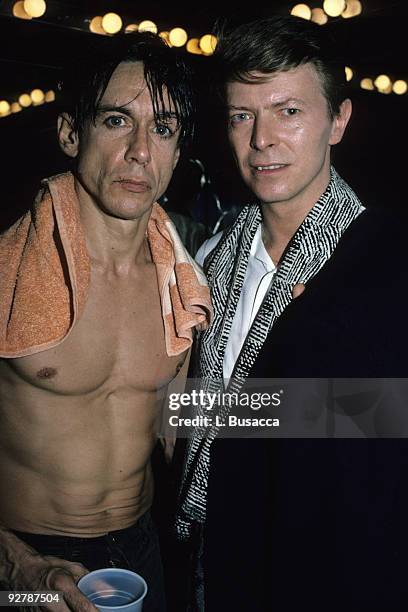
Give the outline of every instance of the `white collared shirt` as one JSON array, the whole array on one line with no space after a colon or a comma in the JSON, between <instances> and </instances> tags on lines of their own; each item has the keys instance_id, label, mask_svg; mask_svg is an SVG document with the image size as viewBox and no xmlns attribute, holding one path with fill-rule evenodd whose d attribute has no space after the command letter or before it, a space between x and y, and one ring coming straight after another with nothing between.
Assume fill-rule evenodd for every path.
<instances>
[{"instance_id":1,"label":"white collared shirt","mask_svg":"<svg viewBox=\"0 0 408 612\"><path fill-rule=\"evenodd\" d=\"M266 251L262 238L262 224L259 225L253 240L245 278L228 340L223 363L223 374L226 381L230 378L246 337L270 285L277 268ZM203 243L196 255L196 260L201 266L206 256L215 248L222 236L222 231Z\"/></svg>"}]
</instances>

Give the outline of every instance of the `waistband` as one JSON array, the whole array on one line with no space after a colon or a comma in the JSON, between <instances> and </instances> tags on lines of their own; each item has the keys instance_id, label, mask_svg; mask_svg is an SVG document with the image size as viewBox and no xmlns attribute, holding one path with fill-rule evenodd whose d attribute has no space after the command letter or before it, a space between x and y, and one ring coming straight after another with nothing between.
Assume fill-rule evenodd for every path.
<instances>
[{"instance_id":1,"label":"waistband","mask_svg":"<svg viewBox=\"0 0 408 612\"><path fill-rule=\"evenodd\" d=\"M126 540L132 533L150 528L153 524L150 510L148 510L132 525L123 529L110 531L101 536L91 537L87 537L65 536L57 534L42 534L18 531L10 529L9 531L15 535L20 539L35 548L37 543L44 545L50 544L59 546L70 545L75 545L104 544L108 541L114 541L120 543L121 539Z\"/></svg>"}]
</instances>

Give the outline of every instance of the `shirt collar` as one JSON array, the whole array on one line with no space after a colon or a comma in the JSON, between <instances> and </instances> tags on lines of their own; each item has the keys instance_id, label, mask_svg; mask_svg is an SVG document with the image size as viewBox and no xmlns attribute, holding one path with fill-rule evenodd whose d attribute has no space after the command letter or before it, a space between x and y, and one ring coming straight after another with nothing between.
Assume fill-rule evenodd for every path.
<instances>
[{"instance_id":1,"label":"shirt collar","mask_svg":"<svg viewBox=\"0 0 408 612\"><path fill-rule=\"evenodd\" d=\"M260 223L255 234L252 244L251 249L251 256L261 263L266 273L267 272L272 272L276 270L276 267L268 253L263 242L262 237L262 223Z\"/></svg>"}]
</instances>

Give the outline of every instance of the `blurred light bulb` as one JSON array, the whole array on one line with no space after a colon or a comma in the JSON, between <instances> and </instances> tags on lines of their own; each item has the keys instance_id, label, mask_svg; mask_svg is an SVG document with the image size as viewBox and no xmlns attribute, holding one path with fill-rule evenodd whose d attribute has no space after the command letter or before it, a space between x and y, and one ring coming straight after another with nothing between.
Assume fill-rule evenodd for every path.
<instances>
[{"instance_id":1,"label":"blurred light bulb","mask_svg":"<svg viewBox=\"0 0 408 612\"><path fill-rule=\"evenodd\" d=\"M40 89L35 89L33 90L32 90L30 95L31 99L34 104L39 104L43 102L45 97L45 96L44 92Z\"/></svg>"},{"instance_id":2,"label":"blurred light bulb","mask_svg":"<svg viewBox=\"0 0 408 612\"><path fill-rule=\"evenodd\" d=\"M200 40L199 45L202 51L207 54L211 54L214 53L217 43L217 37L211 34L207 34L200 38Z\"/></svg>"},{"instance_id":3,"label":"blurred light bulb","mask_svg":"<svg viewBox=\"0 0 408 612\"><path fill-rule=\"evenodd\" d=\"M362 6L360 1L358 0L347 0L347 5L345 9L340 15L344 18L351 18L359 15L362 11Z\"/></svg>"},{"instance_id":4,"label":"blurred light bulb","mask_svg":"<svg viewBox=\"0 0 408 612\"><path fill-rule=\"evenodd\" d=\"M201 55L202 51L200 47L200 42L198 38L191 38L187 43L186 48L189 53Z\"/></svg>"},{"instance_id":5,"label":"blurred light bulb","mask_svg":"<svg viewBox=\"0 0 408 612\"><path fill-rule=\"evenodd\" d=\"M139 25L139 31L141 32L145 31L149 32L156 33L158 32L158 28L156 24L152 21L148 20L143 20Z\"/></svg>"},{"instance_id":6,"label":"blurred light bulb","mask_svg":"<svg viewBox=\"0 0 408 612\"><path fill-rule=\"evenodd\" d=\"M128 24L125 29L125 33L128 33L137 32L139 28L139 25L137 24Z\"/></svg>"},{"instance_id":7,"label":"blurred light bulb","mask_svg":"<svg viewBox=\"0 0 408 612\"><path fill-rule=\"evenodd\" d=\"M307 20L311 20L312 12L308 5L304 4L298 4L293 7L291 11L291 15L299 17Z\"/></svg>"},{"instance_id":8,"label":"blurred light bulb","mask_svg":"<svg viewBox=\"0 0 408 612\"><path fill-rule=\"evenodd\" d=\"M24 0L20 0L14 4L13 9L13 15L18 18L29 20L33 18L29 15L28 15L24 8Z\"/></svg>"},{"instance_id":9,"label":"blurred light bulb","mask_svg":"<svg viewBox=\"0 0 408 612\"><path fill-rule=\"evenodd\" d=\"M14 113L20 112L22 109L21 105L17 102L15 102L11 104L11 112Z\"/></svg>"},{"instance_id":10,"label":"blurred light bulb","mask_svg":"<svg viewBox=\"0 0 408 612\"><path fill-rule=\"evenodd\" d=\"M24 0L24 9L27 14L34 18L42 17L46 11L46 2L43 0Z\"/></svg>"},{"instance_id":11,"label":"blurred light bulb","mask_svg":"<svg viewBox=\"0 0 408 612\"><path fill-rule=\"evenodd\" d=\"M116 34L121 30L122 26L122 20L120 16L115 13L108 13L103 16L102 21L102 26L106 33L111 34Z\"/></svg>"},{"instance_id":12,"label":"blurred light bulb","mask_svg":"<svg viewBox=\"0 0 408 612\"><path fill-rule=\"evenodd\" d=\"M177 27L172 29L169 33L169 39L171 44L176 47L181 47L185 45L187 41L188 37L187 33L183 28Z\"/></svg>"},{"instance_id":13,"label":"blurred light bulb","mask_svg":"<svg viewBox=\"0 0 408 612\"><path fill-rule=\"evenodd\" d=\"M342 12L346 9L346 0L325 0L323 4L323 8L327 15L332 17L336 17L340 16Z\"/></svg>"},{"instance_id":14,"label":"blurred light bulb","mask_svg":"<svg viewBox=\"0 0 408 612\"><path fill-rule=\"evenodd\" d=\"M385 94L389 95L388 94L392 93L393 89L391 81L390 83L387 87L383 88L378 88L379 93Z\"/></svg>"},{"instance_id":15,"label":"blurred light bulb","mask_svg":"<svg viewBox=\"0 0 408 612\"><path fill-rule=\"evenodd\" d=\"M23 107L29 107L32 103L32 101L30 95L25 93L25 94L20 95L19 99L18 100L19 104Z\"/></svg>"},{"instance_id":16,"label":"blurred light bulb","mask_svg":"<svg viewBox=\"0 0 408 612\"><path fill-rule=\"evenodd\" d=\"M167 31L163 31L161 32L160 32L159 36L165 41L168 46L172 46L170 40L169 32Z\"/></svg>"},{"instance_id":17,"label":"blurred light bulb","mask_svg":"<svg viewBox=\"0 0 408 612\"><path fill-rule=\"evenodd\" d=\"M371 91L375 89L374 84L371 78L363 78L360 82L360 86L362 89L369 90Z\"/></svg>"},{"instance_id":18,"label":"blurred light bulb","mask_svg":"<svg viewBox=\"0 0 408 612\"><path fill-rule=\"evenodd\" d=\"M394 82L393 87L393 91L398 95L402 95L406 93L408 89L408 83L403 80L398 80Z\"/></svg>"},{"instance_id":19,"label":"blurred light bulb","mask_svg":"<svg viewBox=\"0 0 408 612\"><path fill-rule=\"evenodd\" d=\"M1 100L0 103L0 115L4 115L9 113L10 111L10 104L5 100Z\"/></svg>"},{"instance_id":20,"label":"blurred light bulb","mask_svg":"<svg viewBox=\"0 0 408 612\"><path fill-rule=\"evenodd\" d=\"M311 21L312 21L320 25L324 25L328 22L328 18L324 11L320 8L313 8L311 14Z\"/></svg>"},{"instance_id":21,"label":"blurred light bulb","mask_svg":"<svg viewBox=\"0 0 408 612\"><path fill-rule=\"evenodd\" d=\"M102 25L102 16L95 16L91 21L89 25L89 28L92 33L98 34L105 35L106 33Z\"/></svg>"},{"instance_id":22,"label":"blurred light bulb","mask_svg":"<svg viewBox=\"0 0 408 612\"><path fill-rule=\"evenodd\" d=\"M387 75L381 74L375 79L374 84L377 88L379 90L387 90L391 84L391 80Z\"/></svg>"},{"instance_id":23,"label":"blurred light bulb","mask_svg":"<svg viewBox=\"0 0 408 612\"><path fill-rule=\"evenodd\" d=\"M346 78L347 82L351 81L353 77L353 71L350 67L346 66L345 69Z\"/></svg>"},{"instance_id":24,"label":"blurred light bulb","mask_svg":"<svg viewBox=\"0 0 408 612\"><path fill-rule=\"evenodd\" d=\"M47 91L44 98L47 103L55 101L55 92L52 90L48 90L50 91Z\"/></svg>"}]
</instances>

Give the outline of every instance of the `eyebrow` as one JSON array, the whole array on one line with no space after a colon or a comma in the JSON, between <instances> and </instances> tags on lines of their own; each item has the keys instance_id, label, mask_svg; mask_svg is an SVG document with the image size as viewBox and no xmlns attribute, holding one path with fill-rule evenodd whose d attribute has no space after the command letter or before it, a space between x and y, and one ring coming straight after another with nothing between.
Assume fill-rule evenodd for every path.
<instances>
[{"instance_id":1,"label":"eyebrow","mask_svg":"<svg viewBox=\"0 0 408 612\"><path fill-rule=\"evenodd\" d=\"M303 100L295 97L289 97L285 99L275 102L270 105L267 106L275 108L286 105L292 102L298 104L305 104L307 103ZM248 107L244 106L228 105L228 110L232 110L239 111L241 110L246 111L252 111L252 109Z\"/></svg>"},{"instance_id":2,"label":"eyebrow","mask_svg":"<svg viewBox=\"0 0 408 612\"><path fill-rule=\"evenodd\" d=\"M133 117L132 113L126 106L104 105L99 105L97 108L97 115L103 114L111 112L119 112L131 118ZM177 120L177 114L172 111L163 111L165 112L160 112L156 114L156 119L162 120L166 120L173 119Z\"/></svg>"},{"instance_id":3,"label":"eyebrow","mask_svg":"<svg viewBox=\"0 0 408 612\"><path fill-rule=\"evenodd\" d=\"M99 105L97 108L97 115L112 112L120 112L130 117L132 116L132 113L125 106L105 105Z\"/></svg>"},{"instance_id":4,"label":"eyebrow","mask_svg":"<svg viewBox=\"0 0 408 612\"><path fill-rule=\"evenodd\" d=\"M164 120L169 119L174 119L178 121L178 118L177 113L176 113L172 111L164 111L156 114L157 118L160 119Z\"/></svg>"}]
</instances>

